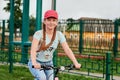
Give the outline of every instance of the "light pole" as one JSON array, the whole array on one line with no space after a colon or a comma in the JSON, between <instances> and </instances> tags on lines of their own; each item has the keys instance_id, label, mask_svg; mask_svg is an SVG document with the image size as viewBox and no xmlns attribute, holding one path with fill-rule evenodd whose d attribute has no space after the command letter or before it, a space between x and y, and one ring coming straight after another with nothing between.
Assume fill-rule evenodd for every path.
<instances>
[{"instance_id":1,"label":"light pole","mask_svg":"<svg viewBox=\"0 0 120 80\"><path fill-rule=\"evenodd\" d=\"M52 0L52 2L51 9L56 10L56 0Z\"/></svg>"}]
</instances>

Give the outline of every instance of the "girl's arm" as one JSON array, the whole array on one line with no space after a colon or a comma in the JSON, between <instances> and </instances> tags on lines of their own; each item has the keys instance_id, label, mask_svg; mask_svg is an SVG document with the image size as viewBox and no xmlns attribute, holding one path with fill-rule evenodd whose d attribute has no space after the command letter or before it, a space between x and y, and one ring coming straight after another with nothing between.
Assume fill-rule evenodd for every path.
<instances>
[{"instance_id":1,"label":"girl's arm","mask_svg":"<svg viewBox=\"0 0 120 80\"><path fill-rule=\"evenodd\" d=\"M64 50L64 51L66 54L70 59L72 61L76 68L80 68L81 66L81 64L79 64L74 55L72 51L69 47L67 43L68 42L65 42L61 43L62 47Z\"/></svg>"},{"instance_id":2,"label":"girl's arm","mask_svg":"<svg viewBox=\"0 0 120 80\"><path fill-rule=\"evenodd\" d=\"M34 68L40 68L40 63L39 65L36 61L36 53L37 55L36 50L37 50L39 41L36 39L34 37L32 42L31 49L31 53L30 51L31 56L29 57L31 57L32 65L34 65Z\"/></svg>"}]
</instances>

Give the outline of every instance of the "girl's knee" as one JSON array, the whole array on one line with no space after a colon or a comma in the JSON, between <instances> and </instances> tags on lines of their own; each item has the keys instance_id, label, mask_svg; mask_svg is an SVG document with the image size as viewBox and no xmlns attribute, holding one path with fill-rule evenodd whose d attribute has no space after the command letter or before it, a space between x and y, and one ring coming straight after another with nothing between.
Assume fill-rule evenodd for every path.
<instances>
[{"instance_id":1,"label":"girl's knee","mask_svg":"<svg viewBox=\"0 0 120 80\"><path fill-rule=\"evenodd\" d=\"M41 75L42 76L37 76L36 80L46 80L46 77Z\"/></svg>"},{"instance_id":2,"label":"girl's knee","mask_svg":"<svg viewBox=\"0 0 120 80\"><path fill-rule=\"evenodd\" d=\"M38 73L34 76L36 76L37 80L46 80L46 78L45 74Z\"/></svg>"}]
</instances>

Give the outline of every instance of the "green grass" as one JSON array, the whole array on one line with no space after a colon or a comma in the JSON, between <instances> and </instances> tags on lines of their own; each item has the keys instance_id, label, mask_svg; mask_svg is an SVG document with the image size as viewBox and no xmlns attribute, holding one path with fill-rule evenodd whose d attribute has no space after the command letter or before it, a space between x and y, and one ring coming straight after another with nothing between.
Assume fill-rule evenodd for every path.
<instances>
[{"instance_id":1,"label":"green grass","mask_svg":"<svg viewBox=\"0 0 120 80\"><path fill-rule=\"evenodd\" d=\"M34 80L34 78L29 71L29 69L25 67L21 66L14 66L13 71L12 73L9 73L9 66L7 65L0 65L0 80ZM59 73L59 76L60 80L101 80L103 79L93 78L88 77L77 75L63 73Z\"/></svg>"},{"instance_id":2,"label":"green grass","mask_svg":"<svg viewBox=\"0 0 120 80\"><path fill-rule=\"evenodd\" d=\"M28 68L24 67L20 67L19 65L19 67L17 66L13 68L13 72L11 73L9 73L9 66L7 65L0 65L0 80L33 80L33 77L29 71Z\"/></svg>"}]
</instances>

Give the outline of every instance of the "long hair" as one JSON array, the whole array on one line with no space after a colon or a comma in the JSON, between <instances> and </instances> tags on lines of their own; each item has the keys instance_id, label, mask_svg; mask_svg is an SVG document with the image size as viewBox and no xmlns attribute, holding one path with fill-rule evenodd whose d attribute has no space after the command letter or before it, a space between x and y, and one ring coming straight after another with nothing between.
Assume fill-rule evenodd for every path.
<instances>
[{"instance_id":1,"label":"long hair","mask_svg":"<svg viewBox=\"0 0 120 80\"><path fill-rule=\"evenodd\" d=\"M38 45L40 45L40 48L36 51L39 52L42 50L45 50L50 47L50 44L51 46L54 40L55 40L56 34L56 26L54 29L53 35L49 44L46 45L46 28L44 27L46 27L44 23L43 24L42 28L43 26L43 40L40 40Z\"/></svg>"}]
</instances>

